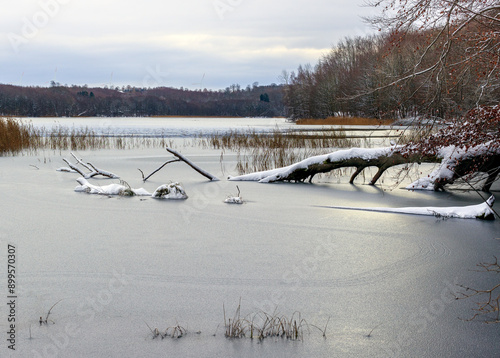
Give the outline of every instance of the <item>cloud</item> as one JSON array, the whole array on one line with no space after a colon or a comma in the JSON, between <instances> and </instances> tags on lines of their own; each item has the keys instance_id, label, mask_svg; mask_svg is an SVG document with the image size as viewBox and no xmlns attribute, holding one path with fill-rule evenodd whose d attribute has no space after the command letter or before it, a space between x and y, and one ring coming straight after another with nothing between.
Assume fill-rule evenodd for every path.
<instances>
[{"instance_id":1,"label":"cloud","mask_svg":"<svg viewBox=\"0 0 500 358\"><path fill-rule=\"evenodd\" d=\"M275 82L283 69L292 70L300 64L315 62L343 37L361 35L369 31L358 16L367 11L351 0L333 1L319 0L314 2L299 0L292 1L234 0L133 1L129 0L86 1L66 0L40 0L9 3L9 15L1 14L0 67L9 71L1 70L0 82L17 84L22 73L24 84L43 84L53 79L57 67L58 82L101 85L114 72L114 80L124 84L140 86L152 68L160 68L164 76L164 85L189 87L206 73L206 85L212 88L221 88L233 83L247 84L256 81L263 83ZM18 36L17 47L13 45L13 35Z\"/></svg>"}]
</instances>

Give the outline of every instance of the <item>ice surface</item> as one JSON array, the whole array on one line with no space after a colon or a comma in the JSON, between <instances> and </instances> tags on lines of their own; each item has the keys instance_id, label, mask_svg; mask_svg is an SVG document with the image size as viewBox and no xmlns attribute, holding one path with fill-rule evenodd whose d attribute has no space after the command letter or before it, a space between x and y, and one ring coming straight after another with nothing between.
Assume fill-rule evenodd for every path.
<instances>
[{"instance_id":1,"label":"ice surface","mask_svg":"<svg viewBox=\"0 0 500 358\"><path fill-rule=\"evenodd\" d=\"M7 306L0 310L0 329L4 334L1 357L245 357L494 357L500 350L500 326L459 320L473 316L474 300L455 300L453 293L462 284L486 289L498 283L498 277L474 271L479 262L490 261L500 250L500 221L460 220L440 220L414 215L383 215L364 211L326 210L317 206L333 205L359 207L460 207L478 204L477 193L456 192L442 193L399 190L386 191L387 187L347 184L348 178L319 180L314 184L282 183L270 186L249 182L238 183L246 205L226 205L223 200L234 191L234 183L223 180L211 183L183 163L173 163L144 183L137 167L149 173L163 163L168 154L162 149L81 151L78 156L118 174L133 188L143 187L149 192L168 182L181 182L190 198L183 201L158 200L145 196L81 195L73 191L78 174L55 171L70 152L42 151L35 155L0 158L0 271L5 281L0 286L0 295L7 298L7 244L16 245L18 298L15 353L6 350ZM323 328L330 317L325 339L314 326L301 343L284 340L229 340L223 337L223 303L228 317L233 315L241 298L242 317L262 310L290 315L297 310L310 323ZM219 151L185 146L181 138L174 143L176 148L212 174L222 177L235 172L237 153L226 151L222 171ZM153 340L146 324L164 330L179 323L189 331L181 340ZM59 300L49 316L56 324L40 326L38 321ZM116 181L108 179L91 179L92 186L103 187ZM376 326L370 338L365 337Z\"/></svg>"}]
</instances>

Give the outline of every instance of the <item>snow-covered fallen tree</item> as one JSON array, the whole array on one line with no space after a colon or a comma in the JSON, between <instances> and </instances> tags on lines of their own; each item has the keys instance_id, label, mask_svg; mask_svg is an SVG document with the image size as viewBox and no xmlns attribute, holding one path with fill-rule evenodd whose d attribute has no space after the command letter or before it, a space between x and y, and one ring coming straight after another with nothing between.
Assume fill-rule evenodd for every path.
<instances>
[{"instance_id":1,"label":"snow-covered fallen tree","mask_svg":"<svg viewBox=\"0 0 500 358\"><path fill-rule=\"evenodd\" d=\"M311 181L316 174L329 172L337 169L355 166L356 170L349 180L352 184L355 179L366 167L377 167L378 171L371 180L369 184L374 185L380 177L388 168L402 164L427 162L428 163L440 163L439 167L435 170L428 177L420 179L406 188L414 190L420 189L433 190L439 190L446 184L450 184L467 172L474 163L486 156L487 160L483 162L482 170L489 173L483 188L487 192L498 174L495 170L500 162L500 153L490 153L487 144L464 150L451 146L442 148L431 155L421 155L417 153L408 153L406 148L399 146L376 148L354 148L311 157L286 167L252 173L227 178L232 181L257 181L263 183L268 183L282 181Z\"/></svg>"},{"instance_id":2,"label":"snow-covered fallen tree","mask_svg":"<svg viewBox=\"0 0 500 358\"><path fill-rule=\"evenodd\" d=\"M329 208L351 210L356 210L378 212L395 213L433 216L441 218L453 218L470 219L495 220L495 213L492 208L495 198L491 195L489 199L481 204L468 206L456 207L414 207L392 208L375 207L371 208L362 208L342 206L325 206Z\"/></svg>"},{"instance_id":3,"label":"snow-covered fallen tree","mask_svg":"<svg viewBox=\"0 0 500 358\"><path fill-rule=\"evenodd\" d=\"M377 167L378 171L371 180L369 184L374 185L380 177L388 168L402 164L417 163L440 163L439 167L429 176L421 179L410 185L407 189L441 190L446 184L450 184L459 178L470 177L478 173L486 173L486 179L481 187L482 191L489 191L492 184L497 178L500 173L500 108L496 107L471 112L459 123L455 123L414 143L409 143L403 146L395 146L380 148L354 148L312 157L286 167L252 173L228 178L234 181L255 181L266 183L281 181L311 181L316 174L329 172L336 169L352 167L357 168L350 180L350 184L366 167Z\"/></svg>"},{"instance_id":4,"label":"snow-covered fallen tree","mask_svg":"<svg viewBox=\"0 0 500 358\"><path fill-rule=\"evenodd\" d=\"M258 181L262 183L268 183L280 181L304 181L308 179L311 181L316 174L329 172L333 170L348 167L357 167L356 172L351 176L351 184L364 168L376 166L380 169L369 184L374 184L385 170L390 167L395 165L407 163L408 159L403 157L399 152L400 147L392 146L393 147L375 148L355 148L333 152L328 154L315 156L306 159L294 164L285 167L227 178L232 181Z\"/></svg>"}]
</instances>

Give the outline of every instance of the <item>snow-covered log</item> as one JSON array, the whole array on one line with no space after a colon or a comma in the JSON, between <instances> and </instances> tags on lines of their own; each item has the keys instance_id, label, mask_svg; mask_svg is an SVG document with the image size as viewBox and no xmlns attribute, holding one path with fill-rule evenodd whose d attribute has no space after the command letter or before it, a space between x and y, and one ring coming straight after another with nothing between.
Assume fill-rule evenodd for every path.
<instances>
[{"instance_id":1,"label":"snow-covered log","mask_svg":"<svg viewBox=\"0 0 500 358\"><path fill-rule=\"evenodd\" d=\"M393 208L374 207L372 208L363 208L339 206L325 206L328 208L352 210L356 210L378 212L395 213L419 215L427 215L442 218L480 219L485 220L495 220L495 214L492 207L495 200L494 196L490 196L490 198L482 204L458 207L415 207Z\"/></svg>"},{"instance_id":2,"label":"snow-covered log","mask_svg":"<svg viewBox=\"0 0 500 358\"><path fill-rule=\"evenodd\" d=\"M111 184L103 186L97 186L90 183L85 178L81 177L76 180L79 184L74 190L77 192L84 192L89 194L110 195L133 196L151 196L151 193L142 188L137 189L133 189L125 185L119 184Z\"/></svg>"}]
</instances>

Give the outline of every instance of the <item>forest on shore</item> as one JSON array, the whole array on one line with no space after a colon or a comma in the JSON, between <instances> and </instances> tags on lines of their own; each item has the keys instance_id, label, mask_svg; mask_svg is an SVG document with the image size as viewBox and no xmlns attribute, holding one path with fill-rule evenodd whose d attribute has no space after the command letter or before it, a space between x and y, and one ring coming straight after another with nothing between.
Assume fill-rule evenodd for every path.
<instances>
[{"instance_id":1,"label":"forest on shore","mask_svg":"<svg viewBox=\"0 0 500 358\"><path fill-rule=\"evenodd\" d=\"M164 87L152 88L140 88L129 86L110 88L90 88L86 86L68 86L53 82L49 87L25 87L0 84L0 115L7 116L36 117L74 117L78 116L119 117L176 116L221 116L244 117L272 117L284 115L282 87L275 84L260 86L256 83L243 89L238 85L232 85L223 90L216 91L206 90L193 90Z\"/></svg>"}]
</instances>

